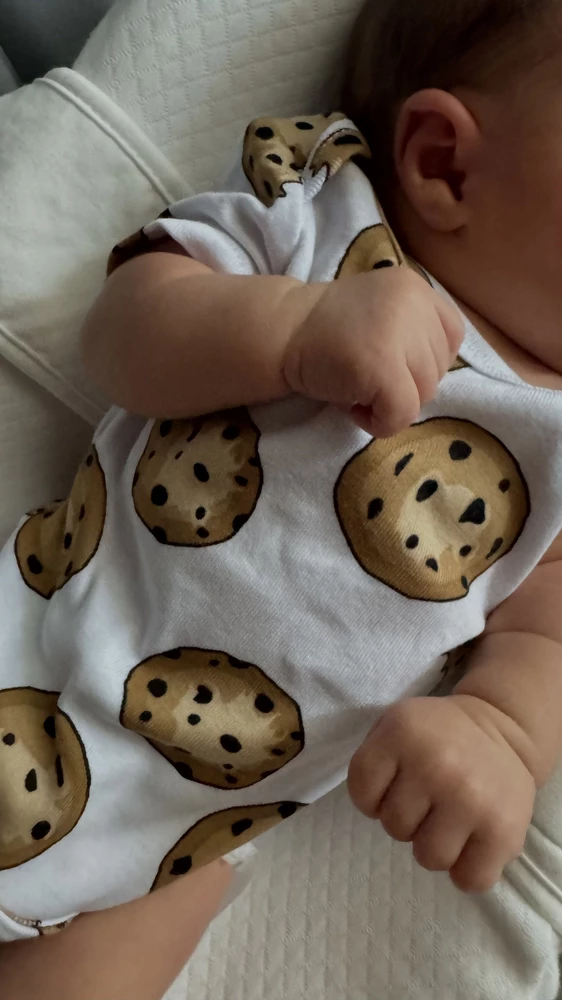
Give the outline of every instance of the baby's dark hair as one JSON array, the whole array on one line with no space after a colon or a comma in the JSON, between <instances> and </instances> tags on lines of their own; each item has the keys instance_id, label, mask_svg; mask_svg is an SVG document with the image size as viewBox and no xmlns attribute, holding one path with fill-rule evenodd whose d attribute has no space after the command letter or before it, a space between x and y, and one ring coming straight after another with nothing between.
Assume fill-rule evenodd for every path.
<instances>
[{"instance_id":1,"label":"baby's dark hair","mask_svg":"<svg viewBox=\"0 0 562 1000\"><path fill-rule=\"evenodd\" d=\"M425 88L451 89L460 85L487 87L497 85L521 68L540 63L547 55L556 31L545 30L549 24L559 20L560 0L367 0L353 30L346 59L342 107L364 133L374 153L372 169L374 179L384 190L393 176L393 140L396 117L401 104L414 93Z\"/></svg>"}]
</instances>

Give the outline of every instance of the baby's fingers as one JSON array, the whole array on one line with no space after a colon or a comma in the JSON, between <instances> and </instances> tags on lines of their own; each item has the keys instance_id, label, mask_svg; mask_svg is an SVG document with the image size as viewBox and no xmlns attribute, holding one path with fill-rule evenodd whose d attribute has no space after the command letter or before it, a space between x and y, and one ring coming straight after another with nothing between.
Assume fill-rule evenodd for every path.
<instances>
[{"instance_id":1,"label":"baby's fingers","mask_svg":"<svg viewBox=\"0 0 562 1000\"><path fill-rule=\"evenodd\" d=\"M418 418L420 410L420 399L418 390L410 372L404 364L403 372L393 379L390 372L378 389L370 405L355 405L352 410L352 415L357 424L364 430L376 437L385 438L391 437L410 426Z\"/></svg>"},{"instance_id":2,"label":"baby's fingers","mask_svg":"<svg viewBox=\"0 0 562 1000\"><path fill-rule=\"evenodd\" d=\"M392 838L401 842L409 842L413 840L419 828L430 812L431 806L431 801L417 775L411 776L400 770L384 796L377 811L377 817L385 830Z\"/></svg>"},{"instance_id":3,"label":"baby's fingers","mask_svg":"<svg viewBox=\"0 0 562 1000\"><path fill-rule=\"evenodd\" d=\"M461 813L448 805L435 805L417 831L413 840L413 850L415 859L423 868L433 872L446 872L451 870L458 861L472 832L472 825L468 824Z\"/></svg>"},{"instance_id":4,"label":"baby's fingers","mask_svg":"<svg viewBox=\"0 0 562 1000\"><path fill-rule=\"evenodd\" d=\"M505 866L511 858L507 857L494 842L474 835L468 841L456 862L450 869L450 875L453 882L459 889L465 892L484 892L490 890L500 879Z\"/></svg>"},{"instance_id":5,"label":"baby's fingers","mask_svg":"<svg viewBox=\"0 0 562 1000\"><path fill-rule=\"evenodd\" d=\"M472 892L482 892L491 889L500 878L505 866L519 856L524 848L525 839L530 820L530 814L522 807L519 815L512 809L504 807L489 815L486 820L470 838L450 873L453 881L461 890Z\"/></svg>"},{"instance_id":6,"label":"baby's fingers","mask_svg":"<svg viewBox=\"0 0 562 1000\"><path fill-rule=\"evenodd\" d=\"M434 291L434 304L449 345L451 360L454 360L462 344L465 335L464 322L460 312L452 302L445 299L438 293Z\"/></svg>"},{"instance_id":7,"label":"baby's fingers","mask_svg":"<svg viewBox=\"0 0 562 1000\"><path fill-rule=\"evenodd\" d=\"M370 818L378 818L378 812L380 805L395 779L398 769L398 762L395 755L384 751L384 747L378 747L375 728L364 744L359 749L352 759L348 773L348 791L353 802L360 811Z\"/></svg>"},{"instance_id":8,"label":"baby's fingers","mask_svg":"<svg viewBox=\"0 0 562 1000\"><path fill-rule=\"evenodd\" d=\"M512 830L507 822L504 831L493 824L479 824L475 830L474 818L467 814L463 817L462 805L449 802L435 807L418 829L413 842L414 856L421 866L431 871L447 871L458 888L466 892L485 892L492 888L500 878L505 865L521 852L523 845L522 835L515 826Z\"/></svg>"}]
</instances>

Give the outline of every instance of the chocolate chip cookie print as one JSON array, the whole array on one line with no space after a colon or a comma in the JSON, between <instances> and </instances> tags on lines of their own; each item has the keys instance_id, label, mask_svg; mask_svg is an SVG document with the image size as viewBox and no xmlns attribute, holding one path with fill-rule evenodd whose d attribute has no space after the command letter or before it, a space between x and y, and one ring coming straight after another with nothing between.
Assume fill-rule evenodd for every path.
<instances>
[{"instance_id":1,"label":"chocolate chip cookie print","mask_svg":"<svg viewBox=\"0 0 562 1000\"><path fill-rule=\"evenodd\" d=\"M271 207L278 198L286 197L286 185L293 183L302 184L302 172L322 135L330 125L346 119L342 113L334 113L289 119L271 118L260 118L252 122L246 131L243 152L243 169L256 195L265 206ZM317 149L310 164L312 175L316 175L322 167L326 167L329 174L333 174L354 155L370 156L368 145L358 130L342 124L341 129L334 130Z\"/></svg>"},{"instance_id":2,"label":"chocolate chip cookie print","mask_svg":"<svg viewBox=\"0 0 562 1000\"><path fill-rule=\"evenodd\" d=\"M184 836L178 841L162 861L151 889L153 891L169 884L178 877L204 866L252 840L293 815L303 806L298 803L287 801L263 805L237 807L216 812L206 817L190 828Z\"/></svg>"},{"instance_id":3,"label":"chocolate chip cookie print","mask_svg":"<svg viewBox=\"0 0 562 1000\"><path fill-rule=\"evenodd\" d=\"M400 266L404 261L401 251L390 229L380 223L366 228L358 234L347 249L340 263L335 276L336 279L364 273L374 270L380 270Z\"/></svg>"},{"instance_id":4,"label":"chocolate chip cookie print","mask_svg":"<svg viewBox=\"0 0 562 1000\"><path fill-rule=\"evenodd\" d=\"M418 424L390 439L375 440L347 463L335 487L335 505L340 524L353 555L366 572L408 598L437 602L458 600L466 596L472 582L511 550L523 529L530 511L529 491L516 460L497 438L473 422L450 418L434 418Z\"/></svg>"},{"instance_id":5,"label":"chocolate chip cookie print","mask_svg":"<svg viewBox=\"0 0 562 1000\"><path fill-rule=\"evenodd\" d=\"M60 694L27 687L0 690L0 870L16 867L43 853L70 833L80 819L88 799L90 783L89 767L81 739L69 717L57 707Z\"/></svg>"},{"instance_id":6,"label":"chocolate chip cookie print","mask_svg":"<svg viewBox=\"0 0 562 1000\"><path fill-rule=\"evenodd\" d=\"M259 431L245 409L241 408L191 420L162 420L155 423L133 479L133 499L137 514L159 543L171 545L198 547L212 545L229 540L242 528L255 509L261 491L263 475L258 452Z\"/></svg>"},{"instance_id":7,"label":"chocolate chip cookie print","mask_svg":"<svg viewBox=\"0 0 562 1000\"><path fill-rule=\"evenodd\" d=\"M75 479L70 496L66 501L59 501L34 512L20 529L15 542L15 553L21 574L26 584L39 595L47 599L87 566L97 551L102 536L106 511L106 492L105 477L96 449L92 446Z\"/></svg>"},{"instance_id":8,"label":"chocolate chip cookie print","mask_svg":"<svg viewBox=\"0 0 562 1000\"><path fill-rule=\"evenodd\" d=\"M282 768L299 754L305 742L300 711L296 703L258 667L238 660L224 652L194 648L179 648L147 659L133 669L126 682L120 720L123 726L145 737L176 769L182 777L203 784L227 790L252 786Z\"/></svg>"}]
</instances>

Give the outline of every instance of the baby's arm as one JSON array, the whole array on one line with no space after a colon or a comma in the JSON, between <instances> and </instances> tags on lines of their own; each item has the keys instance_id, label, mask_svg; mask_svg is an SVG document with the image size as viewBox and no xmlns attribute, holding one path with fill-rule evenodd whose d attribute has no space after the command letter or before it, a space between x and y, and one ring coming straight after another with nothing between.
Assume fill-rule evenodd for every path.
<instances>
[{"instance_id":1,"label":"baby's arm","mask_svg":"<svg viewBox=\"0 0 562 1000\"><path fill-rule=\"evenodd\" d=\"M286 395L289 390L283 376L283 356L291 333L303 320L321 289L309 287L294 279L280 276L250 277L216 273L190 257L173 253L156 252L137 257L119 267L108 279L101 294L87 318L83 335L85 360L91 374L110 399L127 410L151 417L188 417L235 405L265 402Z\"/></svg>"},{"instance_id":2,"label":"baby's arm","mask_svg":"<svg viewBox=\"0 0 562 1000\"><path fill-rule=\"evenodd\" d=\"M58 934L0 946L0 994L7 1000L29 1000L36 997L47 1000L159 1000L190 957L209 923L216 914L232 879L232 870L226 862L218 861L175 881L162 889L118 907L84 915Z\"/></svg>"},{"instance_id":3,"label":"baby's arm","mask_svg":"<svg viewBox=\"0 0 562 1000\"><path fill-rule=\"evenodd\" d=\"M556 541L540 564L515 593L490 616L482 641L477 646L469 662L469 672L455 689L455 695L479 699L490 705L497 714L497 726L531 773L538 788L544 785L559 762L562 747L562 534Z\"/></svg>"},{"instance_id":4,"label":"baby's arm","mask_svg":"<svg viewBox=\"0 0 562 1000\"><path fill-rule=\"evenodd\" d=\"M412 842L417 860L429 870L448 871L460 889L480 891L492 887L506 864L521 853L532 813L536 789L547 781L562 753L562 616L559 609L562 596L562 539L558 539L543 561L519 589L490 616L485 633L469 659L468 672L449 698L413 698L393 706L381 719L355 757L350 770L350 793L361 811L380 819L389 834L400 841Z\"/></svg>"},{"instance_id":5,"label":"baby's arm","mask_svg":"<svg viewBox=\"0 0 562 1000\"><path fill-rule=\"evenodd\" d=\"M329 283L306 284L286 276L238 276L214 272L191 258L173 253L157 252L138 257L122 265L110 276L84 327L84 355L88 369L110 400L130 411L152 417L188 417L238 405L266 402L296 391L324 402L350 407L360 403L355 418L369 430L380 435L392 434L416 419L422 404L432 399L462 340L462 325L457 313L420 278L405 268L354 276Z\"/></svg>"}]
</instances>

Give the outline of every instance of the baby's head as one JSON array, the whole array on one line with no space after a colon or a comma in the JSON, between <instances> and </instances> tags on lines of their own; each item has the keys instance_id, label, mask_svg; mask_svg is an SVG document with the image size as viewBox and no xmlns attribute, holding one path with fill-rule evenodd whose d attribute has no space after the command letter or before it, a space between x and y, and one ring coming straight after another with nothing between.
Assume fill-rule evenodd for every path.
<instances>
[{"instance_id":1,"label":"baby's head","mask_svg":"<svg viewBox=\"0 0 562 1000\"><path fill-rule=\"evenodd\" d=\"M562 0L368 0L355 28L347 62L343 107L369 139L373 153L373 178L384 205L407 248L460 300L552 367L562 370Z\"/></svg>"}]
</instances>

